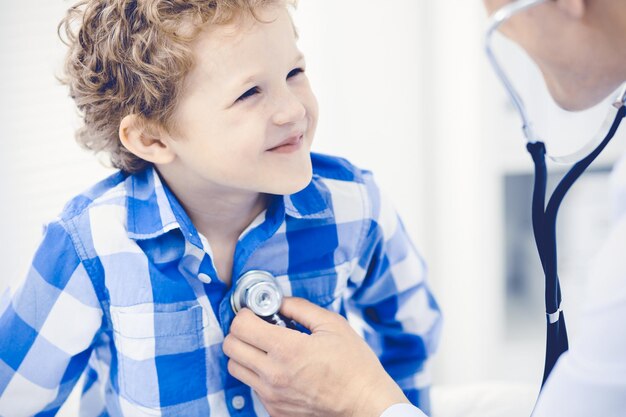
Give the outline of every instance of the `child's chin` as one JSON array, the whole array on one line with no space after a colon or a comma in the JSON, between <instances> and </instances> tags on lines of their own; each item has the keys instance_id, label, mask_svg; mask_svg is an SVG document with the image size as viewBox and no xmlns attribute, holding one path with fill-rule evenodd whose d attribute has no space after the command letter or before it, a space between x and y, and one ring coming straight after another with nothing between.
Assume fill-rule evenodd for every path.
<instances>
[{"instance_id":1,"label":"child's chin","mask_svg":"<svg viewBox=\"0 0 626 417\"><path fill-rule=\"evenodd\" d=\"M272 190L268 193L279 195L291 195L303 190L305 188L310 184L312 177L312 171L310 170L307 172L300 173L297 176L293 176L280 184L274 184L271 186Z\"/></svg>"}]
</instances>

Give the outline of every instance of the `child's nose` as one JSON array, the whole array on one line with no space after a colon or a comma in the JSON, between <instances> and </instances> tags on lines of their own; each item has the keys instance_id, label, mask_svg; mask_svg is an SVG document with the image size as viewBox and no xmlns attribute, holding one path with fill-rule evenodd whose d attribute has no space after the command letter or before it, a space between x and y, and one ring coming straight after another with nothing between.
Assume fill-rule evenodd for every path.
<instances>
[{"instance_id":1,"label":"child's nose","mask_svg":"<svg viewBox=\"0 0 626 417\"><path fill-rule=\"evenodd\" d=\"M302 120L306 115L306 108L303 101L295 94L292 91L286 90L280 96L276 96L274 101L275 103L275 110L273 116L273 122L277 125L284 125Z\"/></svg>"}]
</instances>

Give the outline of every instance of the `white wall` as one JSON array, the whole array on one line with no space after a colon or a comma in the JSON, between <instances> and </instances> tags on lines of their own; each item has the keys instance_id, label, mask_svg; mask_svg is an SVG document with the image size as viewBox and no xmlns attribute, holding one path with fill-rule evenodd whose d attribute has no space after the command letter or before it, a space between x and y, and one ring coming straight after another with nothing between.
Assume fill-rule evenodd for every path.
<instances>
[{"instance_id":1,"label":"white wall","mask_svg":"<svg viewBox=\"0 0 626 417\"><path fill-rule=\"evenodd\" d=\"M42 225L60 211L65 201L106 173L93 158L80 150L73 140L73 129L77 125L76 112L66 90L54 79L60 69L64 51L56 35L56 27L69 3L64 2L40 1L35 3L3 1L0 16L0 51L2 58L0 69L0 98L2 105L0 116L0 187L3 203L0 207L0 220L4 238L0 258L0 287L20 279L24 274L40 237Z\"/></svg>"},{"instance_id":2,"label":"white wall","mask_svg":"<svg viewBox=\"0 0 626 417\"><path fill-rule=\"evenodd\" d=\"M485 16L480 3L460 0L428 1L425 12L429 19L423 40L425 63L427 69L424 96L429 105L423 118L425 124L424 139L427 167L425 180L430 185L426 202L428 223L427 242L430 253L431 276L445 314L445 327L436 372L440 383L467 383L510 377L514 367L511 360L504 368L500 362L504 303L504 283L502 279L502 254L500 250L500 200L499 179L495 174L492 162L494 158L493 139L485 133L484 116L495 89L482 50ZM489 111L490 120L498 117L498 112Z\"/></svg>"}]
</instances>

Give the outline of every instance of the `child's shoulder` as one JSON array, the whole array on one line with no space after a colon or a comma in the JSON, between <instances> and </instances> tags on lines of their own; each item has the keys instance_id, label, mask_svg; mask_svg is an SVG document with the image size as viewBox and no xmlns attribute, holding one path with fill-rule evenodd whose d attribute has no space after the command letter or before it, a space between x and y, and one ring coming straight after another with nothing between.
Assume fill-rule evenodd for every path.
<instances>
[{"instance_id":1,"label":"child's shoulder","mask_svg":"<svg viewBox=\"0 0 626 417\"><path fill-rule=\"evenodd\" d=\"M311 154L314 175L319 178L324 179L344 181L352 182L361 184L366 182L371 178L372 174L369 170L359 168L346 159L340 157L316 153Z\"/></svg>"},{"instance_id":2,"label":"child's shoulder","mask_svg":"<svg viewBox=\"0 0 626 417\"><path fill-rule=\"evenodd\" d=\"M78 217L104 202L115 203L122 205L125 199L125 188L124 184L129 175L120 171L118 171L98 182L68 201L59 216L60 219L67 220Z\"/></svg>"},{"instance_id":3,"label":"child's shoulder","mask_svg":"<svg viewBox=\"0 0 626 417\"><path fill-rule=\"evenodd\" d=\"M322 193L327 195L332 202L333 211L343 213L351 213L350 218L368 218L375 214L380 203L381 194L371 171L357 167L349 161L343 158L334 156L312 153L313 175L313 182Z\"/></svg>"}]
</instances>

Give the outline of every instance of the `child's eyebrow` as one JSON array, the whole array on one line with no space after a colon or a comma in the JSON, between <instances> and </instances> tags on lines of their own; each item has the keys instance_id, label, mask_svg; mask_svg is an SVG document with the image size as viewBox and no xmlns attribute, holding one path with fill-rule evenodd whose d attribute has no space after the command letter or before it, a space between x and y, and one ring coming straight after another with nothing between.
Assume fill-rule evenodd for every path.
<instances>
[{"instance_id":1,"label":"child's eyebrow","mask_svg":"<svg viewBox=\"0 0 626 417\"><path fill-rule=\"evenodd\" d=\"M252 74L242 79L238 82L233 83L236 89L237 88L255 81L257 78L257 74ZM294 65L298 62L304 59L304 54L300 52L299 52L293 60L293 65Z\"/></svg>"}]
</instances>

